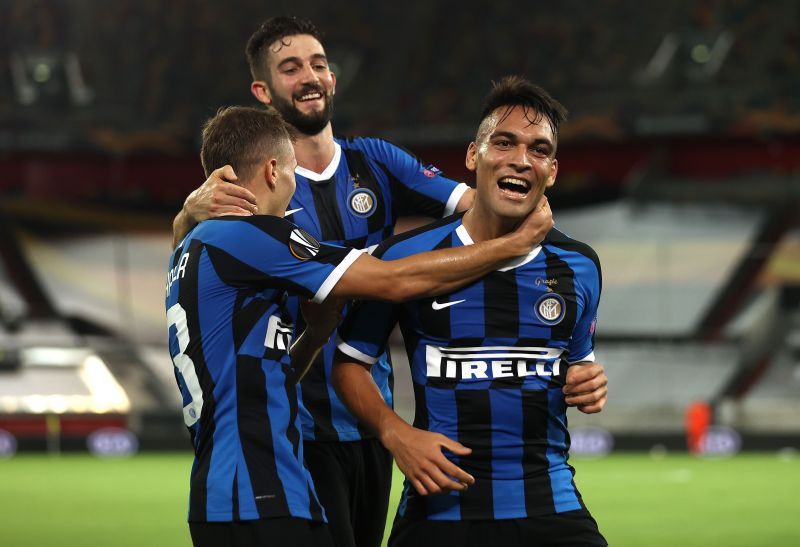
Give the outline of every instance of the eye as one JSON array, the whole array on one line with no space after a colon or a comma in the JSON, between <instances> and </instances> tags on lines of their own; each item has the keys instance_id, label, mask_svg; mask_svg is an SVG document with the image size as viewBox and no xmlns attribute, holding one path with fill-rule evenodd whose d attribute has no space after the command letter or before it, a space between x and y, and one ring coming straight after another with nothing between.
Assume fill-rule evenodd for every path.
<instances>
[{"instance_id":1,"label":"eye","mask_svg":"<svg viewBox=\"0 0 800 547\"><path fill-rule=\"evenodd\" d=\"M505 139L500 139L495 141L495 146L502 149L506 149L510 147L511 147L511 143L509 140Z\"/></svg>"},{"instance_id":2,"label":"eye","mask_svg":"<svg viewBox=\"0 0 800 547\"><path fill-rule=\"evenodd\" d=\"M297 67L290 67L283 70L284 75L285 74L290 75L297 72Z\"/></svg>"}]
</instances>

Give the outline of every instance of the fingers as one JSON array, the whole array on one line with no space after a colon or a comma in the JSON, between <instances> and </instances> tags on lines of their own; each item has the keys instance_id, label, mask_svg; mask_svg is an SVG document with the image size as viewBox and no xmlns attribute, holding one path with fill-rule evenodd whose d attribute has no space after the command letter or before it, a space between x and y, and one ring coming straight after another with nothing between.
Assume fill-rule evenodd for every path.
<instances>
[{"instance_id":1,"label":"fingers","mask_svg":"<svg viewBox=\"0 0 800 547\"><path fill-rule=\"evenodd\" d=\"M608 391L608 380L603 367L598 363L589 362L571 365L567 371L565 385L562 390L565 395L565 403L570 406L575 406L582 412L588 414L600 412L606 404Z\"/></svg>"},{"instance_id":2,"label":"fingers","mask_svg":"<svg viewBox=\"0 0 800 547\"><path fill-rule=\"evenodd\" d=\"M256 199L254 195L247 189L241 186L225 181L220 181L214 191L212 201L212 211L216 213L224 207L248 212L255 215L258 211Z\"/></svg>"},{"instance_id":3,"label":"fingers","mask_svg":"<svg viewBox=\"0 0 800 547\"><path fill-rule=\"evenodd\" d=\"M409 478L409 480L414 487L417 492L421 495L424 496L428 495L428 490L425 488L420 480L416 479Z\"/></svg>"},{"instance_id":4,"label":"fingers","mask_svg":"<svg viewBox=\"0 0 800 547\"><path fill-rule=\"evenodd\" d=\"M586 405L578 405L577 407L580 412L587 414L597 413L601 412L605 405L607 400L607 396L603 396L600 400L595 403Z\"/></svg>"},{"instance_id":5,"label":"fingers","mask_svg":"<svg viewBox=\"0 0 800 547\"><path fill-rule=\"evenodd\" d=\"M552 211L549 204L549 201L546 196L542 196L538 209L539 213L547 219L545 226L549 231L554 225L554 221L552 215Z\"/></svg>"},{"instance_id":6,"label":"fingers","mask_svg":"<svg viewBox=\"0 0 800 547\"><path fill-rule=\"evenodd\" d=\"M550 207L548 198L544 195L542 195L539 202L537 206L537 210L542 211L544 211Z\"/></svg>"},{"instance_id":7,"label":"fingers","mask_svg":"<svg viewBox=\"0 0 800 547\"><path fill-rule=\"evenodd\" d=\"M577 363L570 366L567 370L563 392L566 395L571 395L585 393L593 391L607 385L608 379L604 371L603 366L598 363L589 362L585 363Z\"/></svg>"},{"instance_id":8,"label":"fingers","mask_svg":"<svg viewBox=\"0 0 800 547\"><path fill-rule=\"evenodd\" d=\"M565 399L565 403L570 406L575 406L579 407L596 405L601 400L607 397L608 390L606 386L603 386L595 390L566 396Z\"/></svg>"},{"instance_id":9,"label":"fingers","mask_svg":"<svg viewBox=\"0 0 800 547\"><path fill-rule=\"evenodd\" d=\"M441 434L441 440L440 442L441 446L453 453L460 456L465 456L471 454L472 450L458 442L451 439Z\"/></svg>"},{"instance_id":10,"label":"fingers","mask_svg":"<svg viewBox=\"0 0 800 547\"><path fill-rule=\"evenodd\" d=\"M421 467L416 472L408 477L410 481L420 495L435 495L445 493L451 491L463 491L467 489L469 485L474 484L474 479L459 468L451 464L452 467L463 476L470 478L471 482L468 483L453 477L447 473L438 465L434 462L426 462L428 463Z\"/></svg>"},{"instance_id":11,"label":"fingers","mask_svg":"<svg viewBox=\"0 0 800 547\"><path fill-rule=\"evenodd\" d=\"M234 182L238 180L238 178L235 173L231 165L227 164L222 167L214 170L210 178L217 178L226 181L230 182Z\"/></svg>"},{"instance_id":12,"label":"fingers","mask_svg":"<svg viewBox=\"0 0 800 547\"><path fill-rule=\"evenodd\" d=\"M395 458L398 466L420 495L432 495L444 493L451 491L463 491L475 482L474 477L449 460L441 450L446 448L455 454L468 455L472 450L440 434L415 431L413 436L407 437L399 449L394 451Z\"/></svg>"},{"instance_id":13,"label":"fingers","mask_svg":"<svg viewBox=\"0 0 800 547\"><path fill-rule=\"evenodd\" d=\"M236 206L223 206L217 207L213 206L210 210L211 216L253 216L254 212L251 210Z\"/></svg>"}]
</instances>

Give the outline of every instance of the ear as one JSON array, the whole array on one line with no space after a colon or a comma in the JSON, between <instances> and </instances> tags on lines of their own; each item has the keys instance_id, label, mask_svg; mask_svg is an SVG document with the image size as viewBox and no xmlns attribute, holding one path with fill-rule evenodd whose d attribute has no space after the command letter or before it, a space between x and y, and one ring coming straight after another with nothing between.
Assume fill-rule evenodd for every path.
<instances>
[{"instance_id":1,"label":"ear","mask_svg":"<svg viewBox=\"0 0 800 547\"><path fill-rule=\"evenodd\" d=\"M476 162L477 146L475 142L471 142L468 147L465 161L465 165L468 170L472 172L476 171Z\"/></svg>"},{"instance_id":2,"label":"ear","mask_svg":"<svg viewBox=\"0 0 800 547\"><path fill-rule=\"evenodd\" d=\"M553 158L552 163L552 170L550 175L546 184L546 188L551 188L554 184L557 176L558 168L558 163L557 159Z\"/></svg>"},{"instance_id":3,"label":"ear","mask_svg":"<svg viewBox=\"0 0 800 547\"><path fill-rule=\"evenodd\" d=\"M270 92L266 82L262 81L253 81L251 84L251 92L258 101L264 104L271 104L272 100Z\"/></svg>"},{"instance_id":4,"label":"ear","mask_svg":"<svg viewBox=\"0 0 800 547\"><path fill-rule=\"evenodd\" d=\"M272 158L263 164L263 173L265 182L270 191L275 191L277 183L278 177L277 163L278 163L276 158Z\"/></svg>"},{"instance_id":5,"label":"ear","mask_svg":"<svg viewBox=\"0 0 800 547\"><path fill-rule=\"evenodd\" d=\"M331 90L331 94L332 96L335 95L336 83L336 74L332 72L331 71L332 86Z\"/></svg>"}]
</instances>

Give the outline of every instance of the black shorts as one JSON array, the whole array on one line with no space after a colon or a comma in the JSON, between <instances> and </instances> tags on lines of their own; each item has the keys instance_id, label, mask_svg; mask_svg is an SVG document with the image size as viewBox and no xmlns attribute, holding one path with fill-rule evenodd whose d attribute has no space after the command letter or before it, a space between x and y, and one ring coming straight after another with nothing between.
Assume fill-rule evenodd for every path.
<instances>
[{"instance_id":1,"label":"black shorts","mask_svg":"<svg viewBox=\"0 0 800 547\"><path fill-rule=\"evenodd\" d=\"M282 517L245 521L223 522L188 522L194 547L259 547L275 545L290 545L294 547L333 547L333 542L326 523L291 517Z\"/></svg>"},{"instance_id":2,"label":"black shorts","mask_svg":"<svg viewBox=\"0 0 800 547\"><path fill-rule=\"evenodd\" d=\"M522 519L490 520L437 521L401 518L396 518L388 543L388 547L440 547L447 545L462 547L605 547L609 545L599 531L596 522L587 510L576 510L563 513Z\"/></svg>"},{"instance_id":3,"label":"black shorts","mask_svg":"<svg viewBox=\"0 0 800 547\"><path fill-rule=\"evenodd\" d=\"M392 474L392 456L376 438L351 442L334 442L304 441L305 463L310 472L319 498L325 510L334 544L338 547L380 547L382 541L388 508Z\"/></svg>"}]
</instances>

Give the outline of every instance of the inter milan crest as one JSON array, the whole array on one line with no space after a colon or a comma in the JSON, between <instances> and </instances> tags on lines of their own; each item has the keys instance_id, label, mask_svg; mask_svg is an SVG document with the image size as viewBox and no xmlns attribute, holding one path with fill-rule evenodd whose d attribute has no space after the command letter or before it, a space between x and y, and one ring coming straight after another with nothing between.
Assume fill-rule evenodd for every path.
<instances>
[{"instance_id":1,"label":"inter milan crest","mask_svg":"<svg viewBox=\"0 0 800 547\"><path fill-rule=\"evenodd\" d=\"M289 248L293 256L301 260L308 260L316 256L320 249L320 244L316 239L303 229L297 228L291 232L289 240Z\"/></svg>"},{"instance_id":2,"label":"inter milan crest","mask_svg":"<svg viewBox=\"0 0 800 547\"><path fill-rule=\"evenodd\" d=\"M365 218L370 216L375 212L376 206L376 199L375 195L371 190L364 188L356 188L348 195L348 203L351 212L357 216Z\"/></svg>"},{"instance_id":3,"label":"inter milan crest","mask_svg":"<svg viewBox=\"0 0 800 547\"><path fill-rule=\"evenodd\" d=\"M536 303L535 308L535 312L538 319L547 325L555 325L559 323L563 320L565 313L565 304L564 300L559 294L552 292L548 292L541 296Z\"/></svg>"}]
</instances>

